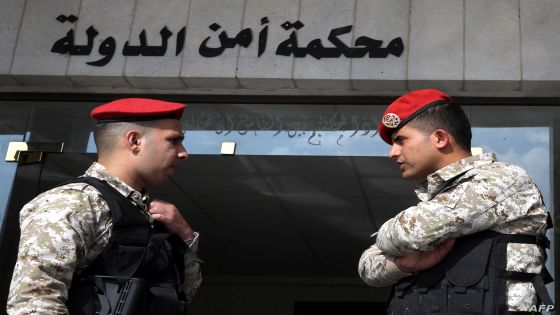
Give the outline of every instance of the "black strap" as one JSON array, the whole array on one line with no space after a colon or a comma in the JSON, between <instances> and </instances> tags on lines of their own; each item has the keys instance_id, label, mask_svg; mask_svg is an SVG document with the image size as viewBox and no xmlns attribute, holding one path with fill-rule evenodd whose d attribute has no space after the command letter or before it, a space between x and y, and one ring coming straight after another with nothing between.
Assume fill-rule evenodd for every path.
<instances>
[{"instance_id":1,"label":"black strap","mask_svg":"<svg viewBox=\"0 0 560 315\"><path fill-rule=\"evenodd\" d=\"M439 187L432 195L432 199L439 194L448 188L456 184L467 171L463 171L465 172L460 173L448 180Z\"/></svg>"},{"instance_id":2,"label":"black strap","mask_svg":"<svg viewBox=\"0 0 560 315\"><path fill-rule=\"evenodd\" d=\"M551 217L550 212L547 212L547 224L546 229L554 228L553 227L553 222ZM542 200L542 197L541 198Z\"/></svg>"},{"instance_id":3,"label":"black strap","mask_svg":"<svg viewBox=\"0 0 560 315\"><path fill-rule=\"evenodd\" d=\"M554 281L554 280L550 273L546 267L547 266L543 266L543 270L542 268L541 273L544 283L547 284L548 284Z\"/></svg>"},{"instance_id":4,"label":"black strap","mask_svg":"<svg viewBox=\"0 0 560 315\"><path fill-rule=\"evenodd\" d=\"M532 244L537 245L543 248L550 248L550 242L544 234L532 235L510 234L503 234L498 242L513 243Z\"/></svg>"},{"instance_id":5,"label":"black strap","mask_svg":"<svg viewBox=\"0 0 560 315\"><path fill-rule=\"evenodd\" d=\"M522 272L501 270L498 275L500 278L514 281L527 282L531 282L537 294L539 300L545 305L554 305L548 291L545 286L545 283L550 283L552 279L546 267L544 265L540 274ZM509 312L509 311L505 314L536 314L533 312Z\"/></svg>"},{"instance_id":6,"label":"black strap","mask_svg":"<svg viewBox=\"0 0 560 315\"><path fill-rule=\"evenodd\" d=\"M115 209L117 206L116 201L112 198L108 198L113 194L118 193L114 188L110 186L107 182L97 178L88 176L82 176L84 177L79 177L73 180L73 182L83 182L88 184L92 186L98 190L104 198L108 205L109 209ZM139 258L134 267L129 274L119 278L122 284L130 280L143 264L147 253L150 246L146 246L140 260ZM109 269L115 266L107 266ZM116 274L116 270L114 270L113 274ZM150 244L152 241L150 238Z\"/></svg>"},{"instance_id":7,"label":"black strap","mask_svg":"<svg viewBox=\"0 0 560 315\"><path fill-rule=\"evenodd\" d=\"M534 277L539 275L538 274L532 273L521 272L515 271L510 271L502 270L498 272L498 277L509 280L513 281L528 282L532 282Z\"/></svg>"},{"instance_id":8,"label":"black strap","mask_svg":"<svg viewBox=\"0 0 560 315\"><path fill-rule=\"evenodd\" d=\"M503 268L497 272L497 276L504 287L506 280L509 280L523 282L531 282L538 296L539 301L546 305L554 305L554 304L544 284L552 282L552 278L546 267L543 264L540 274L514 271L507 271ZM500 258L505 260L507 256L507 252L506 251L508 243L515 243L534 244L544 248L549 248L550 244L549 240L543 233L536 236L532 235L513 235L509 234L501 236L498 242L502 244L503 250L499 252ZM508 311L506 291L502 294L496 295L496 305L498 306L499 314L517 315L520 314L541 314L541 312L526 311L520 312Z\"/></svg>"},{"instance_id":9,"label":"black strap","mask_svg":"<svg viewBox=\"0 0 560 315\"><path fill-rule=\"evenodd\" d=\"M534 277L532 282L538 295L540 300L546 305L554 305L554 304L545 286L545 284L542 278L542 277L538 275Z\"/></svg>"}]
</instances>

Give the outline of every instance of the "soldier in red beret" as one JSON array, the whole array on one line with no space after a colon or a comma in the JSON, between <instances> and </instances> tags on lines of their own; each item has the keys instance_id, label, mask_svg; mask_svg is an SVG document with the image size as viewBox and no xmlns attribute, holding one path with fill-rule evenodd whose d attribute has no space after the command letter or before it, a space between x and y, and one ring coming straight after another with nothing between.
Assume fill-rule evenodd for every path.
<instances>
[{"instance_id":1,"label":"soldier in red beret","mask_svg":"<svg viewBox=\"0 0 560 315\"><path fill-rule=\"evenodd\" d=\"M553 281L544 266L545 250L549 245L544 232L552 225L538 189L527 173L520 167L496 161L494 154L471 155L471 128L466 114L449 96L438 90L429 89L411 92L395 100L384 112L378 131L382 139L391 146L389 156L397 163L403 178L418 182L415 192L420 200L418 204L402 211L382 225L376 235L375 243L362 254L359 263L359 275L369 286L393 286L388 308L388 314L512 314L536 311L539 304L553 305L544 284Z\"/></svg>"},{"instance_id":2,"label":"soldier in red beret","mask_svg":"<svg viewBox=\"0 0 560 315\"><path fill-rule=\"evenodd\" d=\"M187 159L188 154L183 145L184 135L180 121L185 105L157 100L140 98L119 99L95 108L90 114L97 122L94 137L98 152L98 160L80 177L41 194L24 206L21 212L21 236L18 257L11 285L7 309L9 314L164 314L175 315L184 314L186 307L201 283L200 260L197 256L198 236L174 205L148 196L146 187L162 184L175 173L181 161Z\"/></svg>"}]
</instances>

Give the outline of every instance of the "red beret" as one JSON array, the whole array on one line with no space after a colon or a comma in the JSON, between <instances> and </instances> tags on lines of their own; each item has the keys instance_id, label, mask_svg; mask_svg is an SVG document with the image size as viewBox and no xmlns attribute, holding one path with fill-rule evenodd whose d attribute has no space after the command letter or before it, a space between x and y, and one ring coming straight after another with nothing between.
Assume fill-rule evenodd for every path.
<instances>
[{"instance_id":1,"label":"red beret","mask_svg":"<svg viewBox=\"0 0 560 315\"><path fill-rule=\"evenodd\" d=\"M378 127L378 132L382 139L388 144L392 144L391 134L400 129L418 115L431 107L442 104L451 103L452 99L446 94L440 91L433 89L426 89L413 91L400 97L388 106L384 113L381 121Z\"/></svg>"},{"instance_id":2,"label":"red beret","mask_svg":"<svg viewBox=\"0 0 560 315\"><path fill-rule=\"evenodd\" d=\"M90 114L99 123L131 121L142 121L162 119L180 119L186 105L177 103L145 98L127 98L125 99L119 99L97 107L92 110Z\"/></svg>"}]
</instances>

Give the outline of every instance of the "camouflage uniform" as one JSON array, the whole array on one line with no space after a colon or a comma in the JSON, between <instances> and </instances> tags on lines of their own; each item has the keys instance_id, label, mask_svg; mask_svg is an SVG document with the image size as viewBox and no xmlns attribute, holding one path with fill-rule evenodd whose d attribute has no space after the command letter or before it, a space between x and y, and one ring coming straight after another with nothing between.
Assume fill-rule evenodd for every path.
<instances>
[{"instance_id":1,"label":"camouflage uniform","mask_svg":"<svg viewBox=\"0 0 560 315\"><path fill-rule=\"evenodd\" d=\"M500 233L537 235L545 233L547 214L539 190L525 171L519 167L498 162L492 153L467 158L447 166L428 176L426 180L416 188L416 193L421 201L416 205L401 212L381 226L377 236L376 243L363 253L359 262L359 275L369 286L388 286L411 274L400 271L394 263L395 257L403 256L414 251L429 251L445 240L489 229ZM534 273L539 273L544 263L544 250L536 245L509 243L507 249L507 270ZM531 283L512 281L507 281L507 303L510 311L528 311L537 301L536 292ZM438 193L446 181L451 179L460 175L450 187Z\"/></svg>"},{"instance_id":2,"label":"camouflage uniform","mask_svg":"<svg viewBox=\"0 0 560 315\"><path fill-rule=\"evenodd\" d=\"M20 215L21 234L18 257L11 284L7 306L9 315L32 314L68 314L65 303L73 275L82 271L100 254L108 243L112 229L111 215L106 202L95 188L85 183L73 183L55 188L40 195L24 206ZM134 203L140 205L146 210L143 195L112 175L101 164L95 163L86 171L85 175L95 177L106 181L118 191ZM200 265L185 256L185 282L183 286L188 302L192 299L201 282ZM195 253L198 248L198 232L195 238L189 245Z\"/></svg>"}]
</instances>

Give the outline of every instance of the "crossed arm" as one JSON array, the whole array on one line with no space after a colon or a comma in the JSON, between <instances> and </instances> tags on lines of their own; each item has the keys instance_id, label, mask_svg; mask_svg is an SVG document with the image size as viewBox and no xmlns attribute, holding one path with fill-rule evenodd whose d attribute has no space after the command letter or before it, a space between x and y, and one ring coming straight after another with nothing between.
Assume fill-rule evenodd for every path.
<instances>
[{"instance_id":1,"label":"crossed arm","mask_svg":"<svg viewBox=\"0 0 560 315\"><path fill-rule=\"evenodd\" d=\"M510 182L502 183L504 186L497 187L494 183L486 182L485 178L466 181L453 187L448 191L435 197L431 200L422 202L401 212L381 226L377 236L376 243L364 252L360 258L358 270L361 278L370 286L390 286L402 278L409 276L413 273L430 268L440 262L453 247L454 238L488 229L525 215L528 209L524 208L517 211L510 211L503 204L506 199L515 202L524 198L522 189L516 187L515 175Z\"/></svg>"}]
</instances>

